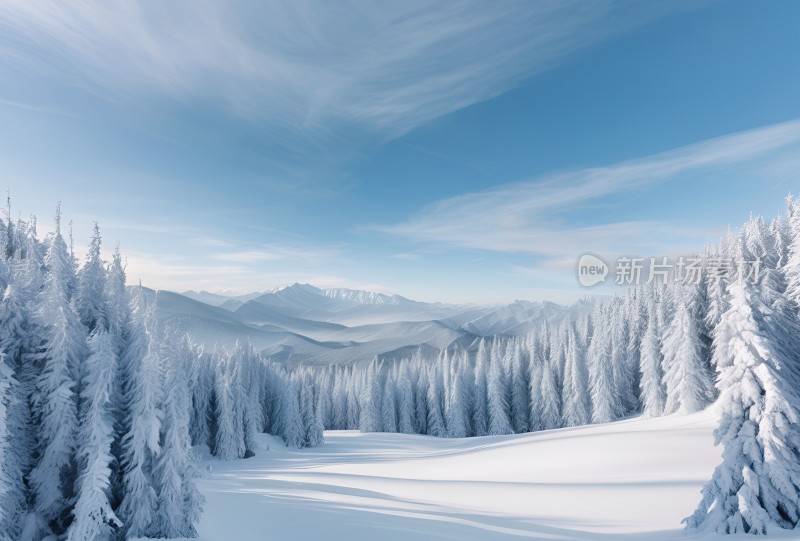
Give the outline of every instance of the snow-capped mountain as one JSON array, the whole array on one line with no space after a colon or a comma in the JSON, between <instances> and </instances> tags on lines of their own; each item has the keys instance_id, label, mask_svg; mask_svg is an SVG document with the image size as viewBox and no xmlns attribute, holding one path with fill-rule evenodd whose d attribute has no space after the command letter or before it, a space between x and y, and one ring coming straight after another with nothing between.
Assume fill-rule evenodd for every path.
<instances>
[{"instance_id":1,"label":"snow-capped mountain","mask_svg":"<svg viewBox=\"0 0 800 541\"><path fill-rule=\"evenodd\" d=\"M410 356L417 348L433 351L463 347L474 347L481 337L499 334L514 335L525 333L546 320L559 320L567 310L557 304L522 301L494 307L419 302L397 295L341 288L323 289L307 284L295 284L261 293L232 296L203 292L147 292L156 305L159 318L170 321L179 332L188 334L195 340L208 346L225 345L247 341L276 360L320 364L368 361L375 357L390 359Z\"/></svg>"},{"instance_id":2,"label":"snow-capped mountain","mask_svg":"<svg viewBox=\"0 0 800 541\"><path fill-rule=\"evenodd\" d=\"M399 295L388 295L375 292L359 290L353 290L345 288L334 288L322 290L325 296L330 298L355 302L359 304L400 304L406 302L414 302Z\"/></svg>"}]
</instances>

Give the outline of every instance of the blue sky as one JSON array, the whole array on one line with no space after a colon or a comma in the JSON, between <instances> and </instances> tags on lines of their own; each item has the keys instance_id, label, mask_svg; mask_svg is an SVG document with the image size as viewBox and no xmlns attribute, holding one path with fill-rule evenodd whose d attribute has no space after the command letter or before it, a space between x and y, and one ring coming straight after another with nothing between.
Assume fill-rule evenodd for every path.
<instances>
[{"instance_id":1,"label":"blue sky","mask_svg":"<svg viewBox=\"0 0 800 541\"><path fill-rule=\"evenodd\" d=\"M100 222L107 248L119 242L128 259L129 280L159 288L246 292L302 281L322 286L376 289L425 300L505 302L520 298L568 301L584 294L573 277L574 260L583 252L656 256L692 252L753 213L773 216L782 210L784 195L800 189L800 36L796 31L798 2L336 2L134 2L29 2L13 0L0 7L0 183L13 194L12 217L36 213L45 232L58 200L73 223L77 242L85 244L94 218Z\"/></svg>"}]
</instances>

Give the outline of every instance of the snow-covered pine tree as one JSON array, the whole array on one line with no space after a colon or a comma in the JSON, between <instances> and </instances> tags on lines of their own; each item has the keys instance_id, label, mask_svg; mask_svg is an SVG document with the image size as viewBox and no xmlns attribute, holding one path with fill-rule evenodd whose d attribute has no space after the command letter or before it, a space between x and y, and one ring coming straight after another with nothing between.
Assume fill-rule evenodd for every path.
<instances>
[{"instance_id":1,"label":"snow-covered pine tree","mask_svg":"<svg viewBox=\"0 0 800 541\"><path fill-rule=\"evenodd\" d=\"M123 497L117 513L123 524L123 530L128 537L142 537L150 534L158 503L154 478L155 461L160 451L161 411L159 407L159 398L162 394L157 347L152 328L154 323L141 288L134 297L134 309L130 324L126 349L124 353L127 384L123 390L126 416L124 423L125 430L121 443L122 447L121 466L123 473Z\"/></svg>"},{"instance_id":2,"label":"snow-covered pine tree","mask_svg":"<svg viewBox=\"0 0 800 541\"><path fill-rule=\"evenodd\" d=\"M529 378L530 374L529 361L526 350L522 346L519 340L514 340L508 349L511 356L511 413L512 427L516 433L521 433L528 432L530 427L530 394L529 390L530 382Z\"/></svg>"},{"instance_id":3,"label":"snow-covered pine tree","mask_svg":"<svg viewBox=\"0 0 800 541\"><path fill-rule=\"evenodd\" d=\"M474 370L474 387L475 391L472 400L473 422L474 432L476 436L485 436L488 432L488 393L487 381L489 366L489 353L486 341L483 337L479 343Z\"/></svg>"},{"instance_id":4,"label":"snow-covered pine tree","mask_svg":"<svg viewBox=\"0 0 800 541\"><path fill-rule=\"evenodd\" d=\"M562 426L579 426L587 424L591 421L588 386L588 375L586 370L584 354L574 320L568 326L566 367L565 369L563 395Z\"/></svg>"},{"instance_id":5,"label":"snow-covered pine tree","mask_svg":"<svg viewBox=\"0 0 800 541\"><path fill-rule=\"evenodd\" d=\"M768 534L778 528L791 529L796 527L800 518L800 432L795 428L800 421L800 370L798 366L798 349L795 339L800 333L794 310L773 310L775 292L743 280L731 282L728 288L730 307L723 315L714 333L714 361L720 373L718 384L722 414L719 426L715 433L717 444L723 445L722 461L703 490L702 501L693 515L685 520L688 527L721 533Z\"/></svg>"},{"instance_id":6,"label":"snow-covered pine tree","mask_svg":"<svg viewBox=\"0 0 800 541\"><path fill-rule=\"evenodd\" d=\"M369 364L365 374L366 381L360 397L360 409L359 430L363 432L381 432L381 418L380 367L376 359Z\"/></svg>"},{"instance_id":7,"label":"snow-covered pine tree","mask_svg":"<svg viewBox=\"0 0 800 541\"><path fill-rule=\"evenodd\" d=\"M655 417L663 415L666 402L666 391L663 380L661 332L657 312L656 290L651 289L649 294L653 295L648 303L647 322L641 345L640 363L641 379L641 399L644 416Z\"/></svg>"},{"instance_id":8,"label":"snow-covered pine tree","mask_svg":"<svg viewBox=\"0 0 800 541\"><path fill-rule=\"evenodd\" d=\"M713 334L722 316L728 309L728 298L727 286L730 280L732 271L731 262L731 253L728 247L732 241L730 230L717 249L707 248L705 255L707 267L703 277L707 294L708 304L706 315L706 328L711 331L712 349L713 347ZM710 355L712 360L715 358L712 351Z\"/></svg>"},{"instance_id":9,"label":"snow-covered pine tree","mask_svg":"<svg viewBox=\"0 0 800 541\"><path fill-rule=\"evenodd\" d=\"M315 396L315 401L314 416L306 428L306 442L307 446L312 447L318 446L324 444L324 430L325 430L320 402Z\"/></svg>"},{"instance_id":10,"label":"snow-covered pine tree","mask_svg":"<svg viewBox=\"0 0 800 541\"><path fill-rule=\"evenodd\" d=\"M19 533L27 506L28 493L25 480L32 466L32 458L34 451L34 433L30 403L35 381L35 374L32 370L28 315L26 308L28 301L24 290L13 283L9 283L5 289L0 307L0 351L5 357L6 366L12 370L7 380L8 387L6 407L6 432L13 435L14 444L7 448L3 466L10 481L6 488L4 498L3 513L7 520L9 535L15 539ZM15 282L14 276L16 272L12 269L11 282Z\"/></svg>"},{"instance_id":11,"label":"snow-covered pine tree","mask_svg":"<svg viewBox=\"0 0 800 541\"><path fill-rule=\"evenodd\" d=\"M626 347L626 356L628 361L627 374L631 377L630 388L633 395L632 411L641 411L642 402L640 393L641 385L641 363L642 341L646 331L647 317L647 297L642 287L638 286L629 290L625 300L626 316L629 320L628 341Z\"/></svg>"},{"instance_id":12,"label":"snow-covered pine tree","mask_svg":"<svg viewBox=\"0 0 800 541\"><path fill-rule=\"evenodd\" d=\"M207 445L211 450L212 446L212 426L211 421L213 413L212 404L215 385L213 371L209 356L201 347L193 357L190 378L191 383L192 409L190 428L191 439L194 445ZM267 382L258 382L264 384Z\"/></svg>"},{"instance_id":13,"label":"snow-covered pine tree","mask_svg":"<svg viewBox=\"0 0 800 541\"><path fill-rule=\"evenodd\" d=\"M237 434L235 418L236 414L235 408L231 366L227 359L220 359L217 364L216 386L215 393L216 401L215 421L216 431L213 451L216 456L223 460L232 460L239 457L239 440L243 441L243 434Z\"/></svg>"},{"instance_id":14,"label":"snow-covered pine tree","mask_svg":"<svg viewBox=\"0 0 800 541\"><path fill-rule=\"evenodd\" d=\"M401 362L397 384L398 404L398 432L406 434L413 434L415 431L414 421L415 415L414 403L415 404L412 386L412 377L407 360Z\"/></svg>"},{"instance_id":15,"label":"snow-covered pine tree","mask_svg":"<svg viewBox=\"0 0 800 541\"><path fill-rule=\"evenodd\" d=\"M418 350L412 359L412 365L415 370L415 379L414 377L416 391L415 396L415 415L414 419L415 425L415 431L420 434L427 434L428 404L428 396L429 388L428 373L427 369L423 366L420 353Z\"/></svg>"},{"instance_id":16,"label":"snow-covered pine tree","mask_svg":"<svg viewBox=\"0 0 800 541\"><path fill-rule=\"evenodd\" d=\"M347 428L347 396L345 376L346 372L342 370L337 370L332 392L332 424L328 427L334 430L343 430Z\"/></svg>"},{"instance_id":17,"label":"snow-covered pine tree","mask_svg":"<svg viewBox=\"0 0 800 541\"><path fill-rule=\"evenodd\" d=\"M158 503L150 530L150 537L196 537L195 523L199 520L202 509L203 499L194 485L195 469L189 432L190 412L190 398L187 385L188 371L187 343L183 343L169 346L170 354L161 355L161 372L164 382L160 408L163 412L160 453L156 459L154 477Z\"/></svg>"},{"instance_id":18,"label":"snow-covered pine tree","mask_svg":"<svg viewBox=\"0 0 800 541\"><path fill-rule=\"evenodd\" d=\"M234 398L237 404L236 415L240 417L242 437L240 458L254 456L257 445L257 435L263 431L263 408L260 401L260 390L257 384L259 380L257 373L261 360L250 343L239 344L233 353L235 361L234 373L236 394ZM188 343L183 349L190 352L192 348ZM312 403L312 413L314 408Z\"/></svg>"},{"instance_id":19,"label":"snow-covered pine tree","mask_svg":"<svg viewBox=\"0 0 800 541\"><path fill-rule=\"evenodd\" d=\"M442 372L440 366L433 365L428 367L427 404L426 408L427 414L427 428L426 433L431 436L442 437L446 436L446 427L444 418L442 390L443 389L442 378Z\"/></svg>"},{"instance_id":20,"label":"snow-covered pine tree","mask_svg":"<svg viewBox=\"0 0 800 541\"><path fill-rule=\"evenodd\" d=\"M305 432L300 411L299 398L299 391L296 381L290 378L287 378L284 385L284 389L277 417L280 419L280 429L278 433L283 439L286 446L292 448L302 448L305 444Z\"/></svg>"},{"instance_id":21,"label":"snow-covered pine tree","mask_svg":"<svg viewBox=\"0 0 800 541\"><path fill-rule=\"evenodd\" d=\"M37 429L38 460L29 477L34 499L34 509L45 523L49 523L55 533L62 534L68 520L75 474L75 442L78 428L76 391L78 367L84 352L86 336L77 316L70 305L70 285L74 278L70 256L60 231L60 216L57 216L55 233L49 240L45 263L45 277L43 286L36 298L34 316L44 342L36 358L43 368L37 379L33 407Z\"/></svg>"},{"instance_id":22,"label":"snow-covered pine tree","mask_svg":"<svg viewBox=\"0 0 800 541\"><path fill-rule=\"evenodd\" d=\"M676 291L675 299L676 311L664 334L662 348L666 394L665 414L678 412L689 413L698 411L706 407L714 398L713 376L705 358L705 348L701 336L701 323L693 313L689 287L684 287Z\"/></svg>"},{"instance_id":23,"label":"snow-covered pine tree","mask_svg":"<svg viewBox=\"0 0 800 541\"><path fill-rule=\"evenodd\" d=\"M302 381L300 392L300 402L304 433L304 441L303 443L305 447L313 447L321 444L323 440L323 427L319 405L319 401L315 399L315 393L313 383L310 374L306 374Z\"/></svg>"},{"instance_id":24,"label":"snow-covered pine tree","mask_svg":"<svg viewBox=\"0 0 800 541\"><path fill-rule=\"evenodd\" d=\"M608 317L608 311L599 304L594 316L594 331L589 349L589 368L590 388L592 407L592 423L603 423L615 421L623 415L624 409L622 399L615 386L614 372L612 362L610 333Z\"/></svg>"},{"instance_id":25,"label":"snow-covered pine tree","mask_svg":"<svg viewBox=\"0 0 800 541\"><path fill-rule=\"evenodd\" d=\"M106 283L106 269L101 257L101 238L99 225L95 223L92 237L85 263L78 274L77 289L75 295L75 306L82 323L91 332L100 324L106 325L105 321L106 303L105 287Z\"/></svg>"},{"instance_id":26,"label":"snow-covered pine tree","mask_svg":"<svg viewBox=\"0 0 800 541\"><path fill-rule=\"evenodd\" d=\"M349 383L346 387L347 401L347 423L346 427L353 430L358 429L361 415L359 398L360 396L360 390L353 376L354 368L352 367L348 367Z\"/></svg>"},{"instance_id":27,"label":"snow-covered pine tree","mask_svg":"<svg viewBox=\"0 0 800 541\"><path fill-rule=\"evenodd\" d=\"M791 301L800 306L800 204L792 198L788 196L787 201L788 210L787 214L788 230L788 258L783 268L786 285L786 295Z\"/></svg>"},{"instance_id":28,"label":"snow-covered pine tree","mask_svg":"<svg viewBox=\"0 0 800 541\"><path fill-rule=\"evenodd\" d=\"M450 376L451 386L445 407L447 431L447 436L453 438L462 438L467 436L469 432L469 426L467 406L467 397L464 391L464 385L462 367L465 363L464 359L458 360L454 357L453 361L450 368Z\"/></svg>"},{"instance_id":29,"label":"snow-covered pine tree","mask_svg":"<svg viewBox=\"0 0 800 541\"><path fill-rule=\"evenodd\" d=\"M333 419L333 410L332 389L334 380L335 370L335 366L329 366L319 372L318 378L313 384L317 394L321 419L324 427L331 427Z\"/></svg>"},{"instance_id":30,"label":"snow-covered pine tree","mask_svg":"<svg viewBox=\"0 0 800 541\"><path fill-rule=\"evenodd\" d=\"M66 538L70 541L110 541L114 532L121 524L111 506L111 465L114 457L110 454L114 436L114 420L112 398L115 357L113 344L107 330L98 327L89 338L89 356L85 363L79 422L78 454L79 474L76 491L76 502L73 511L74 520L69 527Z\"/></svg>"},{"instance_id":31,"label":"snow-covered pine tree","mask_svg":"<svg viewBox=\"0 0 800 541\"><path fill-rule=\"evenodd\" d=\"M613 377L613 385L617 392L622 412L621 415L635 411L638 405L634 390L634 385L636 381L635 374L638 370L638 366L633 366L629 351L630 335L630 314L624 299L614 298L606 311L606 315L609 324L607 328L610 334L610 365Z\"/></svg>"},{"instance_id":32,"label":"snow-covered pine tree","mask_svg":"<svg viewBox=\"0 0 800 541\"><path fill-rule=\"evenodd\" d=\"M541 413L540 425L542 430L549 430L561 427L561 399L556 380L556 370L551 360L546 360L541 368L542 371L540 381Z\"/></svg>"},{"instance_id":33,"label":"snow-covered pine tree","mask_svg":"<svg viewBox=\"0 0 800 541\"><path fill-rule=\"evenodd\" d=\"M491 349L488 380L488 393L489 435L501 435L514 434L509 413L508 384L502 355L496 338Z\"/></svg>"},{"instance_id":34,"label":"snow-covered pine tree","mask_svg":"<svg viewBox=\"0 0 800 541\"><path fill-rule=\"evenodd\" d=\"M397 415L395 382L393 378L387 377L384 383L381 399L381 417L382 431L393 433L397 432Z\"/></svg>"},{"instance_id":35,"label":"snow-covered pine tree","mask_svg":"<svg viewBox=\"0 0 800 541\"><path fill-rule=\"evenodd\" d=\"M8 418L9 410L8 406L13 398L13 389L16 384L11 367L6 362L6 357L4 353L0 353L0 541L13 541L19 528L21 511L18 494L23 493L24 489L21 485L21 478L14 470L14 461L11 453L13 440L10 436Z\"/></svg>"}]
</instances>

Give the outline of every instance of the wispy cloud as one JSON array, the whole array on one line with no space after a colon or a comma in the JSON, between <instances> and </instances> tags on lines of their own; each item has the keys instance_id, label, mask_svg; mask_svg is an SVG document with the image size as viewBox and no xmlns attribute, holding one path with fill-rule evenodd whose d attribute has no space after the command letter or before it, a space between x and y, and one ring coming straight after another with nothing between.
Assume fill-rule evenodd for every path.
<instances>
[{"instance_id":1,"label":"wispy cloud","mask_svg":"<svg viewBox=\"0 0 800 541\"><path fill-rule=\"evenodd\" d=\"M268 245L261 245L255 248L233 251L225 251L212 254L212 258L220 261L251 264L273 261L292 260L308 262L331 259L339 254L335 248L308 248L273 244Z\"/></svg>"},{"instance_id":2,"label":"wispy cloud","mask_svg":"<svg viewBox=\"0 0 800 541\"><path fill-rule=\"evenodd\" d=\"M0 34L0 62L19 72L36 71L54 75L109 99L165 96L180 101L198 99L206 103L217 103L244 118L269 120L273 130L280 126L313 143L345 137L334 122L394 137L451 111L497 96L532 75L552 67L577 50L639 26L689 4L679 3L549 1L529 2L398 2L394 3L301 1L293 2L165 2L121 0L75 2L10 0L4 3Z\"/></svg>"},{"instance_id":3,"label":"wispy cloud","mask_svg":"<svg viewBox=\"0 0 800 541\"><path fill-rule=\"evenodd\" d=\"M705 141L671 151L614 165L567 172L530 181L503 185L483 192L465 194L436 202L405 221L394 225L372 226L375 230L421 242L437 243L449 246L507 252L536 254L553 261L572 261L575 255L588 250L609 254L631 253L690 246L710 232L654 220L587 221L579 216L581 209L598 204L605 198L677 179L684 175L716 168L729 168L754 163L763 158L790 159L800 143L800 119Z\"/></svg>"},{"instance_id":4,"label":"wispy cloud","mask_svg":"<svg viewBox=\"0 0 800 541\"><path fill-rule=\"evenodd\" d=\"M416 261L420 259L420 254L413 252L402 252L400 253L396 253L391 255L392 258L411 261Z\"/></svg>"},{"instance_id":5,"label":"wispy cloud","mask_svg":"<svg viewBox=\"0 0 800 541\"><path fill-rule=\"evenodd\" d=\"M63 111L21 102L0 98L0 105L11 107L36 113L43 114L67 117L76 117L77 115Z\"/></svg>"}]
</instances>

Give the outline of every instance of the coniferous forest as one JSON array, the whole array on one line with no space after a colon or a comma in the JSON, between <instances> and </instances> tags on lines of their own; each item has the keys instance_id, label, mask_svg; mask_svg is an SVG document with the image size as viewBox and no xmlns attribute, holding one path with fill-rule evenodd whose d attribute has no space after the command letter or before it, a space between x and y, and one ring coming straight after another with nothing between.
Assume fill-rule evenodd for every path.
<instances>
[{"instance_id":1,"label":"coniferous forest","mask_svg":"<svg viewBox=\"0 0 800 541\"><path fill-rule=\"evenodd\" d=\"M694 256L703 263L692 276L676 274L630 287L617 296L582 300L561 317L524 336L494 336L429 356L420 350L405 360L322 366L287 365L271 361L246 343L227 349L204 349L157 320L140 286L126 286L124 257L118 249L105 261L100 229L96 226L83 262L75 261L71 236L63 231L60 207L56 214L54 232L39 238L36 219L0 223L0 281L3 291L0 307L0 541L37 540L52 534L69 540L192 537L204 503L195 485L199 457L208 452L222 460L246 459L257 451L256 436L264 431L281 437L286 446L299 449L321 445L324 429L419 434L447 438L513 434L609 422L640 415L649 417L697 412L716 403L721 420L714 436L724 452L685 526L714 532L763 534L778 528L794 529L800 520L800 270L800 203L789 197L785 214L772 220L752 218Z\"/></svg>"}]
</instances>

